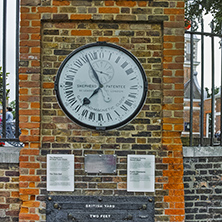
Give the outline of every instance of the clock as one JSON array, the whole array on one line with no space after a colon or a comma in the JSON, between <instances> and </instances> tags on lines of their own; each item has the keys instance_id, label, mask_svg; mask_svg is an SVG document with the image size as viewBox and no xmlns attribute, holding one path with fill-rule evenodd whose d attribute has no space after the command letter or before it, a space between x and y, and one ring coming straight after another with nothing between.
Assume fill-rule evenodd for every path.
<instances>
[{"instance_id":1,"label":"clock","mask_svg":"<svg viewBox=\"0 0 222 222\"><path fill-rule=\"evenodd\" d=\"M105 42L97 42L85 45L75 50L67 56L60 66L57 73L55 81L55 91L58 102L61 108L70 119L81 126L97 130L109 130L121 127L130 122L139 112L143 106L146 98L148 87L146 76L143 67L134 55L124 48L117 45Z\"/></svg>"}]
</instances>

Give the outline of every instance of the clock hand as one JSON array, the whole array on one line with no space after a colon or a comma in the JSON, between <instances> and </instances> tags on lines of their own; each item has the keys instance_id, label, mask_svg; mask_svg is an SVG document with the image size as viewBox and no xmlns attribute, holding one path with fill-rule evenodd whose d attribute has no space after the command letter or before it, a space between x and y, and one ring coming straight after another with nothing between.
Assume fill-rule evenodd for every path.
<instances>
[{"instance_id":1,"label":"clock hand","mask_svg":"<svg viewBox=\"0 0 222 222\"><path fill-rule=\"evenodd\" d=\"M86 58L92 70L94 76L98 82L99 83L98 92L100 88L101 89L103 97L104 97L104 101L107 102L109 102L111 99L108 95L106 91L105 90L104 88L103 90L103 85L102 85L96 72L92 66L89 60L87 55L86 54ZM95 92L97 90L96 88Z\"/></svg>"},{"instance_id":2,"label":"clock hand","mask_svg":"<svg viewBox=\"0 0 222 222\"><path fill-rule=\"evenodd\" d=\"M109 102L111 99L107 92L104 88L101 88L101 91L105 102Z\"/></svg>"},{"instance_id":3,"label":"clock hand","mask_svg":"<svg viewBox=\"0 0 222 222\"><path fill-rule=\"evenodd\" d=\"M90 104L91 100L90 102L90 98L98 93L100 89L100 87L99 87L95 89L89 98L85 97L84 97L82 106L85 105Z\"/></svg>"},{"instance_id":4,"label":"clock hand","mask_svg":"<svg viewBox=\"0 0 222 222\"><path fill-rule=\"evenodd\" d=\"M99 87L95 89L89 98L85 97L84 97L82 106L85 105L90 104L91 100L90 102L90 98L99 92L100 89L104 98L105 103L106 102L109 102L111 99L107 93L104 88L101 88Z\"/></svg>"},{"instance_id":5,"label":"clock hand","mask_svg":"<svg viewBox=\"0 0 222 222\"><path fill-rule=\"evenodd\" d=\"M98 83L99 83L99 87L102 88L103 86L100 81L98 76L96 72L92 66L89 60L87 55L86 54L86 58L92 70L94 76Z\"/></svg>"},{"instance_id":6,"label":"clock hand","mask_svg":"<svg viewBox=\"0 0 222 222\"><path fill-rule=\"evenodd\" d=\"M103 74L107 76L109 76L109 74L102 71L94 70L97 72L101 74Z\"/></svg>"}]
</instances>

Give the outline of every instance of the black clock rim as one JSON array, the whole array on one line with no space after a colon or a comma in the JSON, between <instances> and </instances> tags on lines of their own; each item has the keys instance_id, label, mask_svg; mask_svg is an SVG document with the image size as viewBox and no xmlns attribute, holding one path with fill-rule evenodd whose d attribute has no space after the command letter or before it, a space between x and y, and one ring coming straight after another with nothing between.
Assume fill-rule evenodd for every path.
<instances>
[{"instance_id":1,"label":"black clock rim","mask_svg":"<svg viewBox=\"0 0 222 222\"><path fill-rule=\"evenodd\" d=\"M68 117L71 120L77 124L86 128L100 131L117 129L124 126L135 118L143 107L145 103L148 89L148 84L145 72L141 64L137 58L130 52L121 46L106 42L94 42L96 43L91 43L81 46L73 51L64 59L59 68L56 75L54 86L54 88L57 100L60 107ZM61 98L60 95L58 84L60 77L62 71L65 65L69 60L74 55L83 50L87 48L94 47L96 46L105 46L115 48L123 52L129 56L137 65L139 69L142 76L144 86L143 89L143 94L140 100L139 104L132 114L126 119L117 124L112 125L110 126L106 126L102 127L89 125L82 122L77 119L72 115L70 113L66 108L63 103Z\"/></svg>"}]
</instances>

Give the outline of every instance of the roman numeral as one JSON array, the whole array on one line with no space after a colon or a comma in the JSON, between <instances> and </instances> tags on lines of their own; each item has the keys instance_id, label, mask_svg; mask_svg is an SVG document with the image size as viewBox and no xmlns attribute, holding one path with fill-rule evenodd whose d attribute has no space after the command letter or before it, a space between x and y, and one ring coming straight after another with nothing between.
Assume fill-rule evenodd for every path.
<instances>
[{"instance_id":1,"label":"roman numeral","mask_svg":"<svg viewBox=\"0 0 222 222\"><path fill-rule=\"evenodd\" d=\"M87 117L88 113L88 110L85 109L83 110L81 115L84 117Z\"/></svg>"},{"instance_id":2,"label":"roman numeral","mask_svg":"<svg viewBox=\"0 0 222 222\"><path fill-rule=\"evenodd\" d=\"M98 59L98 57L97 52L90 52L88 55L91 61L92 60Z\"/></svg>"},{"instance_id":3,"label":"roman numeral","mask_svg":"<svg viewBox=\"0 0 222 222\"><path fill-rule=\"evenodd\" d=\"M89 117L89 119L94 121L95 119L95 113L91 112L90 113L88 119Z\"/></svg>"},{"instance_id":4,"label":"roman numeral","mask_svg":"<svg viewBox=\"0 0 222 222\"><path fill-rule=\"evenodd\" d=\"M126 100L124 103L129 106L132 106L133 102L132 100Z\"/></svg>"},{"instance_id":5,"label":"roman numeral","mask_svg":"<svg viewBox=\"0 0 222 222\"><path fill-rule=\"evenodd\" d=\"M119 117L120 115L115 109L114 111Z\"/></svg>"},{"instance_id":6,"label":"roman numeral","mask_svg":"<svg viewBox=\"0 0 222 222\"><path fill-rule=\"evenodd\" d=\"M132 98L136 98L136 95L138 94L134 93L130 93L128 96Z\"/></svg>"},{"instance_id":7,"label":"roman numeral","mask_svg":"<svg viewBox=\"0 0 222 222\"><path fill-rule=\"evenodd\" d=\"M69 98L74 96L74 94L73 90L67 90L66 92L65 90L66 97Z\"/></svg>"},{"instance_id":8,"label":"roman numeral","mask_svg":"<svg viewBox=\"0 0 222 222\"><path fill-rule=\"evenodd\" d=\"M74 76L72 75L66 75L65 78L66 80L73 81L74 80Z\"/></svg>"},{"instance_id":9,"label":"roman numeral","mask_svg":"<svg viewBox=\"0 0 222 222\"><path fill-rule=\"evenodd\" d=\"M112 118L110 114L111 113L106 113L106 114L108 121L111 120L112 120Z\"/></svg>"},{"instance_id":10,"label":"roman numeral","mask_svg":"<svg viewBox=\"0 0 222 222\"><path fill-rule=\"evenodd\" d=\"M129 64L125 61L121 66L123 69Z\"/></svg>"},{"instance_id":11,"label":"roman numeral","mask_svg":"<svg viewBox=\"0 0 222 222\"><path fill-rule=\"evenodd\" d=\"M75 108L76 112L78 112L80 110L81 106L79 105L78 104Z\"/></svg>"},{"instance_id":12,"label":"roman numeral","mask_svg":"<svg viewBox=\"0 0 222 222\"><path fill-rule=\"evenodd\" d=\"M103 121L104 119L102 114L100 113L98 113L98 119L99 121Z\"/></svg>"},{"instance_id":13,"label":"roman numeral","mask_svg":"<svg viewBox=\"0 0 222 222\"><path fill-rule=\"evenodd\" d=\"M84 56L80 58L85 64L87 62L87 60Z\"/></svg>"},{"instance_id":14,"label":"roman numeral","mask_svg":"<svg viewBox=\"0 0 222 222\"><path fill-rule=\"evenodd\" d=\"M104 52L100 52L99 55L100 58L104 58Z\"/></svg>"},{"instance_id":15,"label":"roman numeral","mask_svg":"<svg viewBox=\"0 0 222 222\"><path fill-rule=\"evenodd\" d=\"M119 62L120 58L120 56L118 57L117 58L115 61L117 64Z\"/></svg>"},{"instance_id":16,"label":"roman numeral","mask_svg":"<svg viewBox=\"0 0 222 222\"><path fill-rule=\"evenodd\" d=\"M128 75L132 73L133 73L133 69L131 68L127 70L126 71L127 75Z\"/></svg>"},{"instance_id":17,"label":"roman numeral","mask_svg":"<svg viewBox=\"0 0 222 222\"><path fill-rule=\"evenodd\" d=\"M139 89L138 88L138 86L136 85L134 85L130 87L130 89L135 90Z\"/></svg>"},{"instance_id":18,"label":"roman numeral","mask_svg":"<svg viewBox=\"0 0 222 222\"><path fill-rule=\"evenodd\" d=\"M70 103L71 108L77 101L75 97L71 98L68 100Z\"/></svg>"},{"instance_id":19,"label":"roman numeral","mask_svg":"<svg viewBox=\"0 0 222 222\"><path fill-rule=\"evenodd\" d=\"M72 67L70 67L69 70L69 72L76 73L78 70Z\"/></svg>"},{"instance_id":20,"label":"roman numeral","mask_svg":"<svg viewBox=\"0 0 222 222\"><path fill-rule=\"evenodd\" d=\"M128 109L125 105L122 105L119 107L125 111L128 111Z\"/></svg>"},{"instance_id":21,"label":"roman numeral","mask_svg":"<svg viewBox=\"0 0 222 222\"><path fill-rule=\"evenodd\" d=\"M110 60L112 55L112 53L110 53L109 56L108 60Z\"/></svg>"},{"instance_id":22,"label":"roman numeral","mask_svg":"<svg viewBox=\"0 0 222 222\"><path fill-rule=\"evenodd\" d=\"M134 77L129 80L131 81L135 79L137 78L135 77Z\"/></svg>"},{"instance_id":23,"label":"roman numeral","mask_svg":"<svg viewBox=\"0 0 222 222\"><path fill-rule=\"evenodd\" d=\"M66 81L65 83L65 87L71 87L73 84L73 82L70 82Z\"/></svg>"},{"instance_id":24,"label":"roman numeral","mask_svg":"<svg viewBox=\"0 0 222 222\"><path fill-rule=\"evenodd\" d=\"M75 61L74 64L76 66L79 68L81 68L83 65L82 61L78 59L78 60Z\"/></svg>"}]
</instances>

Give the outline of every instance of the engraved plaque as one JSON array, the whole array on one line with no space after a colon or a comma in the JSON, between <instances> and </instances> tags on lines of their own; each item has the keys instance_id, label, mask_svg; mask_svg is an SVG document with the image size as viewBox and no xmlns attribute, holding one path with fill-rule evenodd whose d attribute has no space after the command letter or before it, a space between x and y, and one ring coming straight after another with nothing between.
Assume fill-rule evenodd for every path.
<instances>
[{"instance_id":1,"label":"engraved plaque","mask_svg":"<svg viewBox=\"0 0 222 222\"><path fill-rule=\"evenodd\" d=\"M69 221L88 222L119 222L123 221L146 222L154 222L154 197L142 196L104 196L100 197L94 196L51 196L46 199L47 215L47 221L52 222L65 222Z\"/></svg>"},{"instance_id":2,"label":"engraved plaque","mask_svg":"<svg viewBox=\"0 0 222 222\"><path fill-rule=\"evenodd\" d=\"M74 191L74 155L60 154L48 154L47 157L47 191Z\"/></svg>"},{"instance_id":3,"label":"engraved plaque","mask_svg":"<svg viewBox=\"0 0 222 222\"><path fill-rule=\"evenodd\" d=\"M155 156L153 155L128 155L127 164L127 191L130 192L155 192Z\"/></svg>"},{"instance_id":4,"label":"engraved plaque","mask_svg":"<svg viewBox=\"0 0 222 222\"><path fill-rule=\"evenodd\" d=\"M88 173L106 173L111 174L116 173L116 155L96 155L90 154L92 155L85 155L85 172Z\"/></svg>"}]
</instances>

